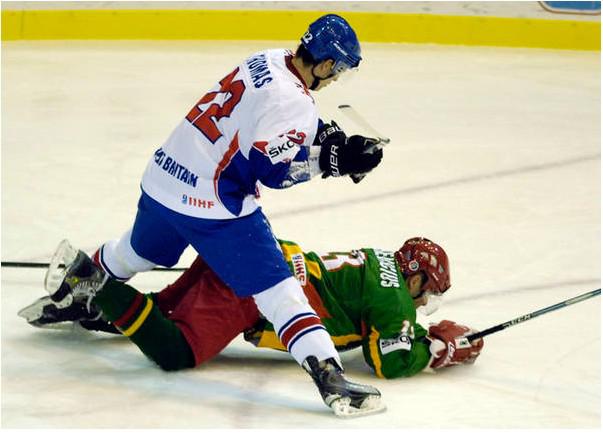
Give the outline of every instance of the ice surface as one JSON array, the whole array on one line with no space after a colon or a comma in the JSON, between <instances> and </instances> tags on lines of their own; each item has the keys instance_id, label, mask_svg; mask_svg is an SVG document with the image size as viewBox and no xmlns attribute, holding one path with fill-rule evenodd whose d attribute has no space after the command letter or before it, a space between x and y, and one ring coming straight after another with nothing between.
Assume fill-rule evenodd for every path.
<instances>
[{"instance_id":1,"label":"ice surface","mask_svg":"<svg viewBox=\"0 0 603 434\"><path fill-rule=\"evenodd\" d=\"M449 318L481 329L600 287L600 53L545 50L365 44L362 68L350 81L338 83L315 95L324 119L336 118L347 132L359 132L335 108L350 103L391 140L382 165L356 186L349 180L319 180L284 191L264 191L262 204L278 236L298 241L307 250L338 250L369 246L396 250L406 238L422 234L444 245L451 259L453 286L440 310L422 324ZM2 428L469 428L601 428L600 298L574 305L488 337L477 364L398 380L374 379L357 350L342 356L350 378L379 387L389 411L363 419L340 421L324 406L309 377L285 354L257 349L238 339L211 363L180 373L162 373L125 338L74 330L70 333L31 329L15 312L42 294L43 270L2 269ZM100 242L120 236L134 219L140 177L149 157L202 94L246 55L281 43L127 42L3 42L2 46L2 260L48 261L58 242L66 236L75 245L91 253ZM148 273L137 276L132 283L143 291L157 290L176 277L171 273ZM178 265L187 266L195 255L188 250Z\"/></svg>"}]
</instances>

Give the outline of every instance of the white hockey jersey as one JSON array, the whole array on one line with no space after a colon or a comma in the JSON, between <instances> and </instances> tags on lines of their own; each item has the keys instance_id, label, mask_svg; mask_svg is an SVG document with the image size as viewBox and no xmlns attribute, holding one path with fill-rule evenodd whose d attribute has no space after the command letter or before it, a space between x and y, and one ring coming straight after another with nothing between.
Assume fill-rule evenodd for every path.
<instances>
[{"instance_id":1,"label":"white hockey jersey","mask_svg":"<svg viewBox=\"0 0 603 434\"><path fill-rule=\"evenodd\" d=\"M211 219L229 219L250 214L257 208L258 182L272 188L283 188L309 179L320 172L318 165L319 146L312 146L319 123L316 105L305 84L291 62L293 55L290 50L279 49L258 52L245 60L198 101L149 162L143 176L141 186L143 191L155 200L174 211L189 216Z\"/></svg>"}]
</instances>

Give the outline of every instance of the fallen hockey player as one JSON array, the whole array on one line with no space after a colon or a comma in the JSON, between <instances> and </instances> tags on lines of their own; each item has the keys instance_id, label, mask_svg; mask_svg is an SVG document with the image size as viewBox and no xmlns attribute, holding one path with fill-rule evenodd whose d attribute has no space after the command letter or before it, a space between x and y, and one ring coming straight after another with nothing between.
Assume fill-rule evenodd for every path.
<instances>
[{"instance_id":1,"label":"fallen hockey player","mask_svg":"<svg viewBox=\"0 0 603 434\"><path fill-rule=\"evenodd\" d=\"M416 310L431 315L437 308L442 295L450 286L448 257L440 246L426 238L411 238L396 252L368 248L346 252L334 252L322 255L312 252L304 253L296 243L280 241L281 248L290 267L339 351L362 346L365 360L378 377L393 378L413 375L425 370L435 370L454 365L474 362L483 347L483 339L469 343L465 337L475 330L447 320L426 329L416 322ZM73 259L68 267L66 283L77 289L72 303L63 308L46 295L18 313L32 325L47 328L69 321L78 322L87 329L124 334L164 370L170 371L194 367L214 357L241 333L256 346L285 350L290 340L297 339L304 329L294 330L278 336L271 325L259 312L252 297L237 297L199 257L174 283L156 293L144 294L127 284L110 278L83 253L63 242ZM345 388L322 395L328 406L346 396L353 402L354 396ZM51 267L56 266L58 258L52 258ZM53 277L50 269L47 280Z\"/></svg>"}]
</instances>

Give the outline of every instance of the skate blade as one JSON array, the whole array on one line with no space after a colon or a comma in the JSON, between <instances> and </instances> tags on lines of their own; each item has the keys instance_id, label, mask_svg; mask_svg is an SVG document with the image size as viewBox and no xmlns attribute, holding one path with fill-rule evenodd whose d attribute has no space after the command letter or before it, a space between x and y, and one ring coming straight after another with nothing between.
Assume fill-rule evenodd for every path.
<instances>
[{"instance_id":1,"label":"skate blade","mask_svg":"<svg viewBox=\"0 0 603 434\"><path fill-rule=\"evenodd\" d=\"M48 297L44 297L37 300L31 304L25 307L18 311L18 316L25 319L29 324L36 321L43 316L43 311L44 307L48 304L45 300L50 298Z\"/></svg>"},{"instance_id":2,"label":"skate blade","mask_svg":"<svg viewBox=\"0 0 603 434\"><path fill-rule=\"evenodd\" d=\"M33 302L33 303L18 311L18 316L25 319L30 325L38 328L62 330L71 330L74 326L72 322L66 321L54 322L54 323L42 321L44 314L44 308L50 304L53 304L49 296L45 296Z\"/></svg>"},{"instance_id":3,"label":"skate blade","mask_svg":"<svg viewBox=\"0 0 603 434\"><path fill-rule=\"evenodd\" d=\"M333 402L330 406L336 416L340 418L351 418L362 417L383 412L387 409L381 400L381 396L371 396L366 399L359 408L351 405L351 400L349 397L341 398Z\"/></svg>"},{"instance_id":4,"label":"skate blade","mask_svg":"<svg viewBox=\"0 0 603 434\"><path fill-rule=\"evenodd\" d=\"M47 292L52 296L60 287L65 278L69 265L75 261L78 251L71 246L67 239L60 242L58 247L50 261L49 266L44 279L44 286Z\"/></svg>"}]
</instances>

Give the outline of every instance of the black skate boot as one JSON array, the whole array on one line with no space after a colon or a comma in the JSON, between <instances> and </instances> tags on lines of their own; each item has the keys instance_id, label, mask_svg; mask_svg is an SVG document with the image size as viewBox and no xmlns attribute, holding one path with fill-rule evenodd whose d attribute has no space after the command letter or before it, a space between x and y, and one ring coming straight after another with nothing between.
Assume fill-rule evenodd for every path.
<instances>
[{"instance_id":1,"label":"black skate boot","mask_svg":"<svg viewBox=\"0 0 603 434\"><path fill-rule=\"evenodd\" d=\"M319 362L315 356L309 356L304 361L302 365L305 370L309 373L318 388L322 398L326 405L330 407L338 417L357 417L384 411L385 407L381 401L381 394L377 389L371 386L354 383L347 380L343 374L343 370L335 359L331 358Z\"/></svg>"},{"instance_id":2,"label":"black skate boot","mask_svg":"<svg viewBox=\"0 0 603 434\"><path fill-rule=\"evenodd\" d=\"M103 270L96 266L90 258L83 251L74 249L67 240L63 240L59 245L51 261L44 280L45 288L50 295L50 299L58 309L64 309L75 303L84 305L88 312L92 312L92 299L102 288L108 279L108 275Z\"/></svg>"},{"instance_id":3,"label":"black skate boot","mask_svg":"<svg viewBox=\"0 0 603 434\"><path fill-rule=\"evenodd\" d=\"M19 311L18 315L23 318L34 327L59 329L64 328L71 328L69 323L76 322L94 322L101 321L102 312L98 311L95 305L91 303L90 312L85 303L75 301L66 307L62 308L57 306L52 300L50 296L44 296Z\"/></svg>"}]
</instances>

